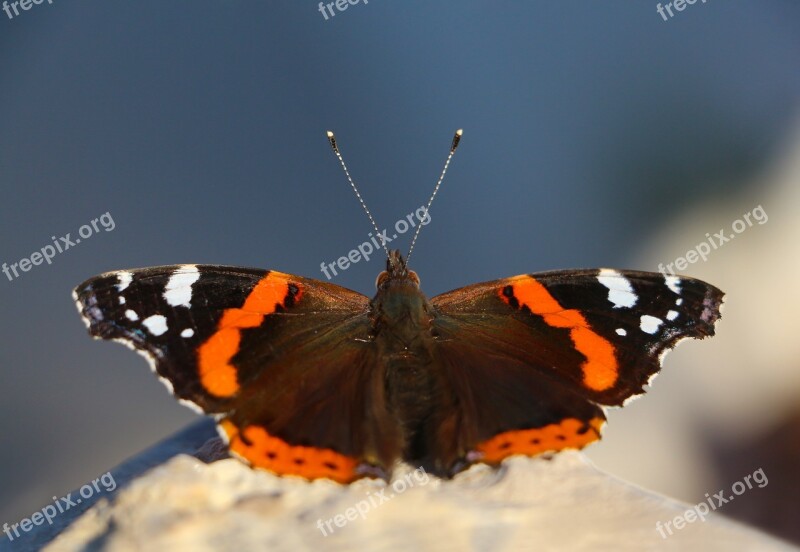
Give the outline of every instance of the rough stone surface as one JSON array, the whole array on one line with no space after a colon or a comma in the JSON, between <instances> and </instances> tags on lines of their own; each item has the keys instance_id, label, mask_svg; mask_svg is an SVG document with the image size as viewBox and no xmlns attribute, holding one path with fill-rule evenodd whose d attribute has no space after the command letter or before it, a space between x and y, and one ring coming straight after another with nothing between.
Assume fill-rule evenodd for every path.
<instances>
[{"instance_id":1,"label":"rough stone surface","mask_svg":"<svg viewBox=\"0 0 800 552\"><path fill-rule=\"evenodd\" d=\"M478 465L450 481L442 481L410 467L400 467L391 483L363 480L347 487L328 481L307 482L296 478L282 478L250 469L235 459L223 459L207 464L190 454L209 460L220 455L212 423L204 420L112 471L120 487L111 496L107 495L78 517L44 549L50 551L107 550L115 552L142 550L358 550L490 550L494 551L517 550L726 550L797 550L789 545L713 513L704 522L696 521L662 539L655 527L684 513L689 506L643 490L595 469L580 452L564 452L549 460L517 457L507 460L499 471ZM50 535L31 535L39 545L51 539Z\"/></svg>"}]
</instances>

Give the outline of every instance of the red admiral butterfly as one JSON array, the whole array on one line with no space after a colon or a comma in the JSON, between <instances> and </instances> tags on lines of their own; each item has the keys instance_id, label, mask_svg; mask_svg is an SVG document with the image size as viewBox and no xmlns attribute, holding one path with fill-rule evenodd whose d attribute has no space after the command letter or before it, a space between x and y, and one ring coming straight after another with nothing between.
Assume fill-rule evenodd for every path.
<instances>
[{"instance_id":1,"label":"red admiral butterfly","mask_svg":"<svg viewBox=\"0 0 800 552\"><path fill-rule=\"evenodd\" d=\"M405 460L447 478L478 461L495 465L512 454L534 455L584 446L598 439L605 420L603 406L620 406L631 397L644 392L643 386L659 371L663 355L682 339L712 336L724 293L697 279L644 272L607 269L566 270L523 275L472 285L427 299L420 289L420 280L398 251L387 251L387 269L378 276L374 299L329 283L274 271L210 265L167 266L111 272L91 278L76 288L74 296L92 337L119 341L147 356L154 370L180 401L215 417L232 453L255 467L311 479L325 477L345 484L365 475L389 477L395 461ZM461 136L459 130L428 206L435 196ZM357 195L333 135L328 138Z\"/></svg>"}]
</instances>

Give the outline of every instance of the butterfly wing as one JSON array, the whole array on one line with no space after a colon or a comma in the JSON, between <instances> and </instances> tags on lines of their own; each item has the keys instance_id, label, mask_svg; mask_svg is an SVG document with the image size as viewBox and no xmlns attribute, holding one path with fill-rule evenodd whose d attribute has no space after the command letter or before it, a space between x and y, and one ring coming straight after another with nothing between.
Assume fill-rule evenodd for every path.
<instances>
[{"instance_id":1,"label":"butterfly wing","mask_svg":"<svg viewBox=\"0 0 800 552\"><path fill-rule=\"evenodd\" d=\"M663 355L683 338L701 338L713 335L723 295L717 288L695 279L643 272L598 269L558 271L526 275L469 286L434 297L438 360L459 399L440 411L439 431L432 443L434 457L450 462L465 455L494 463L511 454L536 454L550 450L581 447L599 437L604 417L600 405L621 406L626 399L644 392L644 386L660 368Z\"/></svg>"},{"instance_id":2,"label":"butterfly wing","mask_svg":"<svg viewBox=\"0 0 800 552\"><path fill-rule=\"evenodd\" d=\"M222 435L228 439L231 451L253 465L281 473L348 481L358 477L358 466L369 459L378 465L389 464L395 455L390 440L379 440L377 424L386 420L381 386L374 383L380 372L368 369L375 364L370 343L369 298L336 285L273 271L209 265L178 265L112 272L92 278L75 288L76 303L93 337L121 341L146 356L154 370L180 400L218 418ZM357 435L346 429L361 425L365 430Z\"/></svg>"}]
</instances>

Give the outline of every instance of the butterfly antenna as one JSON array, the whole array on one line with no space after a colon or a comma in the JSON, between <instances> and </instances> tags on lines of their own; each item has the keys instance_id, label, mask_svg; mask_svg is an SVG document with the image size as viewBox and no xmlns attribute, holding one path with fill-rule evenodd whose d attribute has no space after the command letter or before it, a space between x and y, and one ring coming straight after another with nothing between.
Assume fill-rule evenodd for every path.
<instances>
[{"instance_id":1,"label":"butterfly antenna","mask_svg":"<svg viewBox=\"0 0 800 552\"><path fill-rule=\"evenodd\" d=\"M366 213L387 256L391 263L392 258L386 245L381 237L381 234L377 225L374 219L366 205L351 176L340 152L338 148L334 134L332 131L327 131L327 136L331 146L340 163L345 174L362 207Z\"/></svg>"},{"instance_id":2,"label":"butterfly antenna","mask_svg":"<svg viewBox=\"0 0 800 552\"><path fill-rule=\"evenodd\" d=\"M425 208L425 215L427 216L431 205L442 183L452 158L458 146L464 129L457 129L453 138L449 154L445 162L443 169L430 198ZM407 266L411 256L417 239L423 226L421 223L417 228L413 237L409 251L406 257Z\"/></svg>"}]
</instances>

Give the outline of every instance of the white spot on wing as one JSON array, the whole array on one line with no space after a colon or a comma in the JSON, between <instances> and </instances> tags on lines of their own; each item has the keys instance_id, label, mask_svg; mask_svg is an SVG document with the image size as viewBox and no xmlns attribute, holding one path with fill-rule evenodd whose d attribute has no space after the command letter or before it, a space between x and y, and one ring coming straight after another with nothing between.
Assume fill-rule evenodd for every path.
<instances>
[{"instance_id":1,"label":"white spot on wing","mask_svg":"<svg viewBox=\"0 0 800 552\"><path fill-rule=\"evenodd\" d=\"M126 300L124 296L119 296L118 301L119 299L119 305L120 303L122 305L126 303Z\"/></svg>"},{"instance_id":2,"label":"white spot on wing","mask_svg":"<svg viewBox=\"0 0 800 552\"><path fill-rule=\"evenodd\" d=\"M672 292L676 294L680 294L680 287L681 281L679 277L670 275L665 277L665 283Z\"/></svg>"},{"instance_id":3,"label":"white spot on wing","mask_svg":"<svg viewBox=\"0 0 800 552\"><path fill-rule=\"evenodd\" d=\"M676 305L679 306L683 303L683 299L681 298L677 298L675 302Z\"/></svg>"},{"instance_id":4,"label":"white spot on wing","mask_svg":"<svg viewBox=\"0 0 800 552\"><path fill-rule=\"evenodd\" d=\"M667 320L673 321L677 317L679 313L677 311L669 310L666 316Z\"/></svg>"},{"instance_id":5,"label":"white spot on wing","mask_svg":"<svg viewBox=\"0 0 800 552\"><path fill-rule=\"evenodd\" d=\"M612 269L601 269L596 279L609 290L608 296L608 300L614 304L614 308L626 307L630 307L634 306L638 298L634 292L629 280L617 271Z\"/></svg>"},{"instance_id":6,"label":"white spot on wing","mask_svg":"<svg viewBox=\"0 0 800 552\"><path fill-rule=\"evenodd\" d=\"M119 292L123 291L129 286L132 281L133 275L131 272L125 271L121 271L117 273L118 282L116 286Z\"/></svg>"},{"instance_id":7,"label":"white spot on wing","mask_svg":"<svg viewBox=\"0 0 800 552\"><path fill-rule=\"evenodd\" d=\"M165 333L168 329L167 322L166 318L162 315L153 315L145 319L144 319L142 323L152 335L159 336Z\"/></svg>"},{"instance_id":8,"label":"white spot on wing","mask_svg":"<svg viewBox=\"0 0 800 552\"><path fill-rule=\"evenodd\" d=\"M183 265L172 274L166 285L163 295L164 298L170 306L180 306L189 307L192 296L192 285L199 279L200 275L196 265Z\"/></svg>"},{"instance_id":9,"label":"white spot on wing","mask_svg":"<svg viewBox=\"0 0 800 552\"><path fill-rule=\"evenodd\" d=\"M194 331L192 328L183 329L180 335L185 338L189 338L193 336L194 335Z\"/></svg>"},{"instance_id":10,"label":"white spot on wing","mask_svg":"<svg viewBox=\"0 0 800 552\"><path fill-rule=\"evenodd\" d=\"M616 333L621 336L625 336L627 335L627 331L626 330L622 328L618 328L617 330L616 328Z\"/></svg>"},{"instance_id":11,"label":"white spot on wing","mask_svg":"<svg viewBox=\"0 0 800 552\"><path fill-rule=\"evenodd\" d=\"M132 321L136 321L140 319L139 318L138 314L134 311L130 309L126 310L125 315L128 319Z\"/></svg>"},{"instance_id":12,"label":"white spot on wing","mask_svg":"<svg viewBox=\"0 0 800 552\"><path fill-rule=\"evenodd\" d=\"M661 319L648 315L643 315L640 319L640 329L644 332L650 334L655 334L659 327L663 322Z\"/></svg>"}]
</instances>

